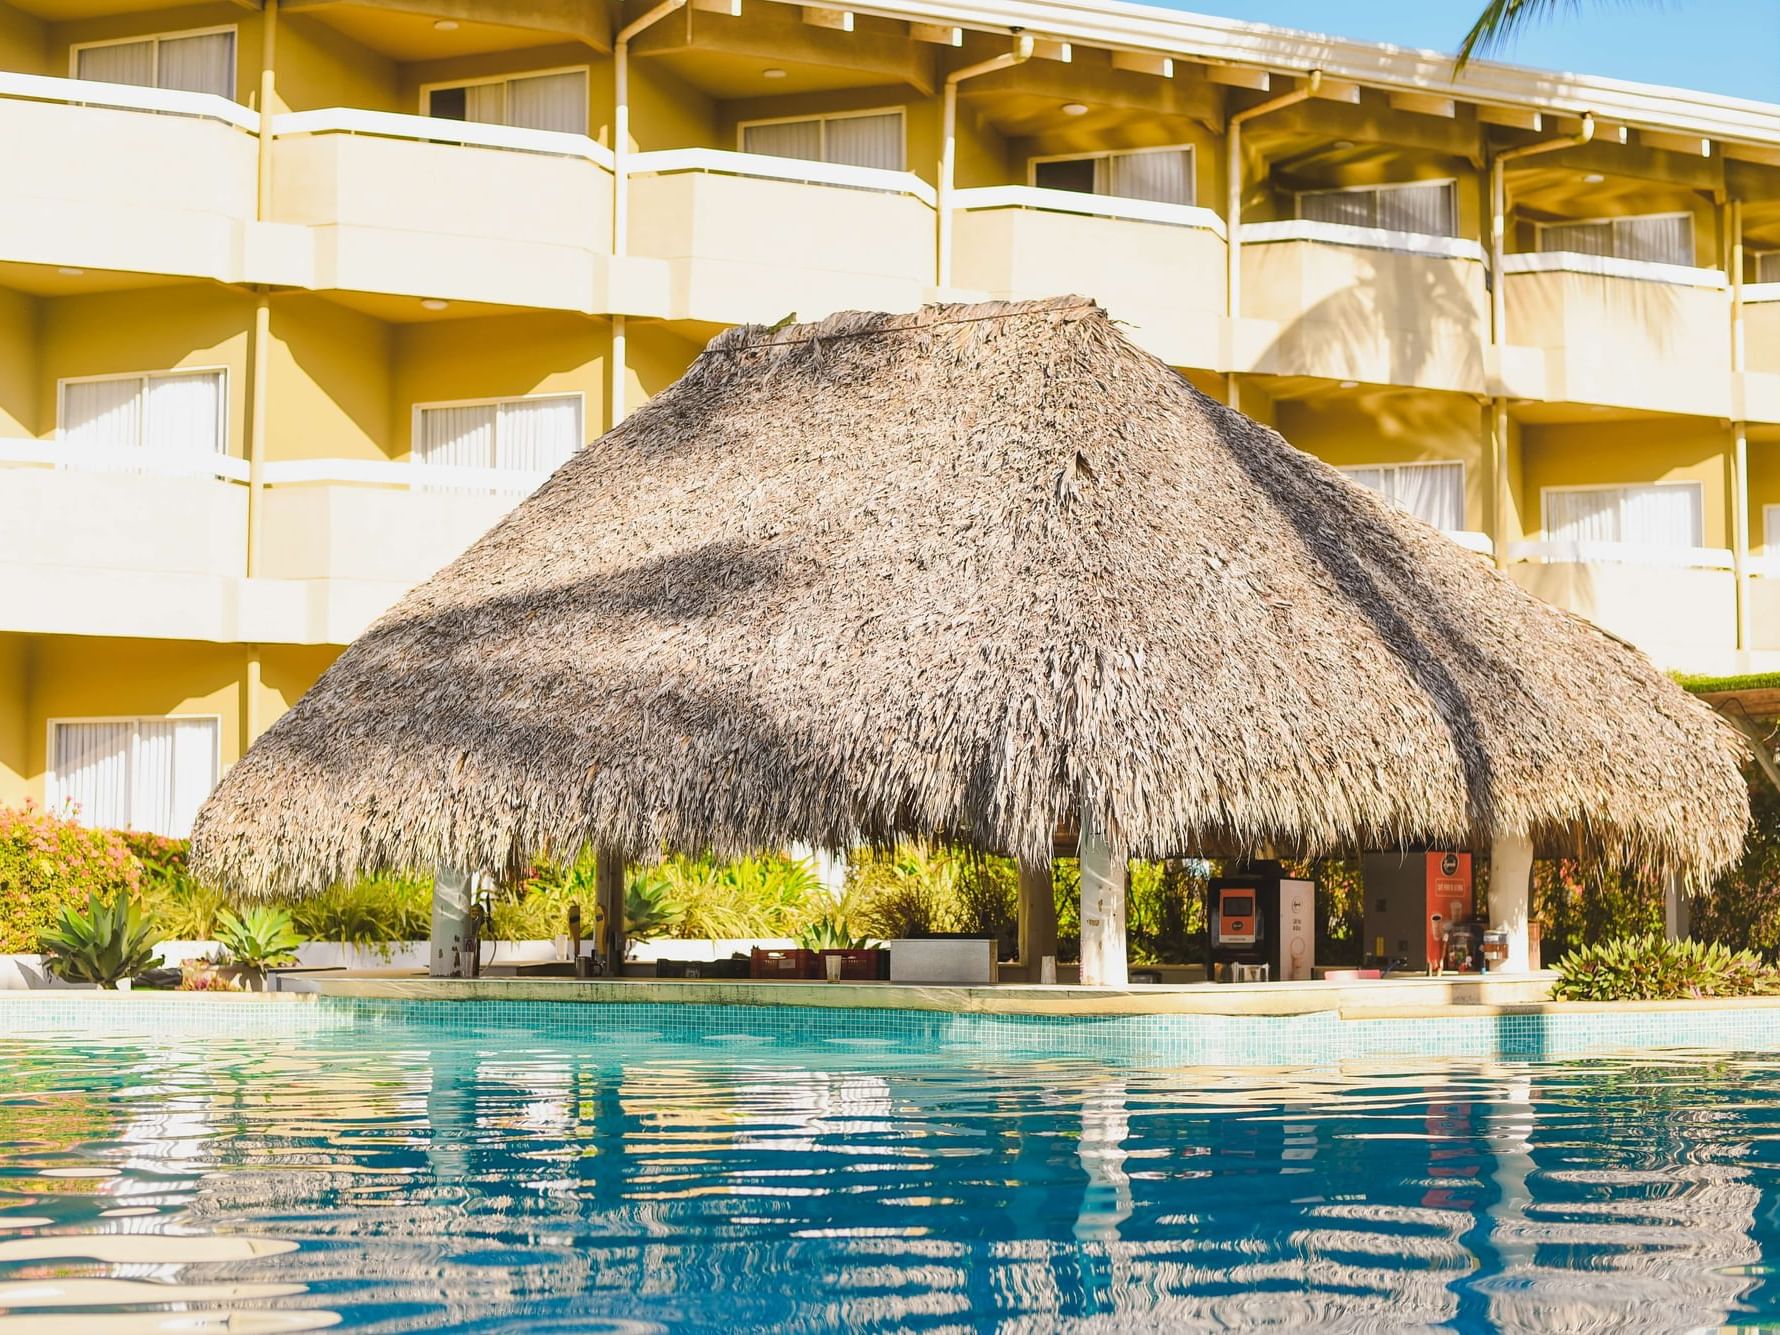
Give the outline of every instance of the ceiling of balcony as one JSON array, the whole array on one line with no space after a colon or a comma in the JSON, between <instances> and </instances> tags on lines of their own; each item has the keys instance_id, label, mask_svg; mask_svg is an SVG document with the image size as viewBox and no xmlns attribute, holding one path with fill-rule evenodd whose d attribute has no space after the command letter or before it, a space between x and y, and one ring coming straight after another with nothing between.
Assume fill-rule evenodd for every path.
<instances>
[{"instance_id":1,"label":"ceiling of balcony","mask_svg":"<svg viewBox=\"0 0 1780 1335\"><path fill-rule=\"evenodd\" d=\"M300 12L333 28L351 40L390 59L403 63L447 59L454 57L527 48L565 40L573 34L467 20L439 19L434 16L352 4L327 4L304 9ZM455 26L440 29L440 22Z\"/></svg>"},{"instance_id":2,"label":"ceiling of balcony","mask_svg":"<svg viewBox=\"0 0 1780 1335\"><path fill-rule=\"evenodd\" d=\"M60 297L90 293L129 290L205 281L196 279L130 272L0 262L0 287L36 296Z\"/></svg>"}]
</instances>

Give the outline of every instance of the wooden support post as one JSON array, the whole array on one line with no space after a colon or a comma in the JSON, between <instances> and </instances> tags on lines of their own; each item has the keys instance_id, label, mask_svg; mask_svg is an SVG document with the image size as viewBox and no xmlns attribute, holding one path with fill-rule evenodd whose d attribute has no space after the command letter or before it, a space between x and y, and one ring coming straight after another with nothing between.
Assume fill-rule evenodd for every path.
<instances>
[{"instance_id":1,"label":"wooden support post","mask_svg":"<svg viewBox=\"0 0 1780 1335\"><path fill-rule=\"evenodd\" d=\"M1084 828L1079 840L1081 908L1080 982L1084 985L1122 987L1128 984L1126 928L1126 861L1122 850Z\"/></svg>"},{"instance_id":2,"label":"wooden support post","mask_svg":"<svg viewBox=\"0 0 1780 1335\"><path fill-rule=\"evenodd\" d=\"M1691 933L1690 905L1683 880L1679 874L1671 873L1666 880L1664 895L1665 936L1670 940L1682 940L1687 938Z\"/></svg>"},{"instance_id":3,"label":"wooden support post","mask_svg":"<svg viewBox=\"0 0 1780 1335\"><path fill-rule=\"evenodd\" d=\"M469 976L469 970L464 959L469 923L471 875L458 869L440 866L435 869L432 909L429 972L430 977L448 978Z\"/></svg>"},{"instance_id":4,"label":"wooden support post","mask_svg":"<svg viewBox=\"0 0 1780 1335\"><path fill-rule=\"evenodd\" d=\"M623 856L610 850L600 850L596 864L596 897L605 917L600 944L608 959L608 967L612 976L621 977L626 944L625 931L625 866Z\"/></svg>"},{"instance_id":5,"label":"wooden support post","mask_svg":"<svg viewBox=\"0 0 1780 1335\"><path fill-rule=\"evenodd\" d=\"M1056 957L1057 949L1057 919L1051 865L1047 863L1035 863L1022 860L1018 865L1019 885L1018 953L1028 984L1040 981L1041 961L1046 956Z\"/></svg>"},{"instance_id":6,"label":"wooden support post","mask_svg":"<svg viewBox=\"0 0 1780 1335\"><path fill-rule=\"evenodd\" d=\"M1529 912L1533 848L1530 838L1520 837L1499 837L1492 842L1489 887L1489 903L1492 925L1507 932L1507 953L1502 972L1512 974L1530 972Z\"/></svg>"}]
</instances>

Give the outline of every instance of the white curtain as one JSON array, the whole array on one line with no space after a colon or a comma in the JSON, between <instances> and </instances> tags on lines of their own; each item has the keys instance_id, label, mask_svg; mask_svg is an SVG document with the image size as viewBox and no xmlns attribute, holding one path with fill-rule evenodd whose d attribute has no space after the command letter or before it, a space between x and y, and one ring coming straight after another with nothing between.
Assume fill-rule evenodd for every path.
<instances>
[{"instance_id":1,"label":"white curtain","mask_svg":"<svg viewBox=\"0 0 1780 1335\"><path fill-rule=\"evenodd\" d=\"M742 143L744 152L819 162L822 158L822 122L817 119L744 126Z\"/></svg>"},{"instance_id":2,"label":"white curtain","mask_svg":"<svg viewBox=\"0 0 1780 1335\"><path fill-rule=\"evenodd\" d=\"M1543 252L1561 252L1590 255L1611 256L1614 252L1613 231L1610 223L1585 223L1545 227L1538 231L1539 249Z\"/></svg>"},{"instance_id":3,"label":"white curtain","mask_svg":"<svg viewBox=\"0 0 1780 1335\"><path fill-rule=\"evenodd\" d=\"M1464 529L1463 464L1455 462L1407 465L1392 469L1393 499L1405 510L1433 526L1446 531L1458 531Z\"/></svg>"},{"instance_id":4,"label":"white curtain","mask_svg":"<svg viewBox=\"0 0 1780 1335\"><path fill-rule=\"evenodd\" d=\"M1757 255L1755 265L1755 281L1759 283L1780 283L1780 251L1773 251Z\"/></svg>"},{"instance_id":5,"label":"white curtain","mask_svg":"<svg viewBox=\"0 0 1780 1335\"><path fill-rule=\"evenodd\" d=\"M159 458L204 455L224 452L223 377L221 371L149 376L146 381L142 442L145 448Z\"/></svg>"},{"instance_id":6,"label":"white curtain","mask_svg":"<svg viewBox=\"0 0 1780 1335\"><path fill-rule=\"evenodd\" d=\"M72 803L82 824L115 829L129 824L129 771L134 724L127 722L57 723L55 729L51 800L58 808Z\"/></svg>"},{"instance_id":7,"label":"white curtain","mask_svg":"<svg viewBox=\"0 0 1780 1335\"><path fill-rule=\"evenodd\" d=\"M513 78L507 85L506 123L517 127L585 134L588 129L587 91L586 75L579 72ZM471 119L484 119L473 115Z\"/></svg>"},{"instance_id":8,"label":"white curtain","mask_svg":"<svg viewBox=\"0 0 1780 1335\"><path fill-rule=\"evenodd\" d=\"M495 450L495 468L544 473L555 471L581 444L581 400L574 396L551 396L511 401L499 405Z\"/></svg>"},{"instance_id":9,"label":"white curtain","mask_svg":"<svg viewBox=\"0 0 1780 1335\"><path fill-rule=\"evenodd\" d=\"M497 410L494 404L422 409L420 416L420 439L416 442L415 457L417 463L430 466L465 467L492 467L494 462L494 441Z\"/></svg>"},{"instance_id":10,"label":"white curtain","mask_svg":"<svg viewBox=\"0 0 1780 1335\"><path fill-rule=\"evenodd\" d=\"M1675 216L1620 219L1614 222L1615 251L1620 257L1633 260L1691 266L1694 262L1691 216Z\"/></svg>"},{"instance_id":11,"label":"white curtain","mask_svg":"<svg viewBox=\"0 0 1780 1335\"><path fill-rule=\"evenodd\" d=\"M144 719L136 724L136 742L132 768L130 823L135 827L178 838L189 834L193 818L216 782L217 721L206 719Z\"/></svg>"},{"instance_id":12,"label":"white curtain","mask_svg":"<svg viewBox=\"0 0 1780 1335\"><path fill-rule=\"evenodd\" d=\"M905 169L903 118L899 112L861 116L831 118L826 121L824 155L828 162L896 171Z\"/></svg>"},{"instance_id":13,"label":"white curtain","mask_svg":"<svg viewBox=\"0 0 1780 1335\"><path fill-rule=\"evenodd\" d=\"M1117 197L1185 205L1193 204L1192 154L1187 150L1162 151L1116 154L1098 160L1096 166L1096 192Z\"/></svg>"},{"instance_id":14,"label":"white curtain","mask_svg":"<svg viewBox=\"0 0 1780 1335\"><path fill-rule=\"evenodd\" d=\"M506 87L502 82L469 85L464 88L465 108L464 119L469 122L488 124L505 124Z\"/></svg>"},{"instance_id":15,"label":"white curtain","mask_svg":"<svg viewBox=\"0 0 1780 1335\"><path fill-rule=\"evenodd\" d=\"M1300 213L1306 219L1335 224L1365 227L1373 226L1375 217L1372 191L1312 191L1300 196Z\"/></svg>"},{"instance_id":16,"label":"white curtain","mask_svg":"<svg viewBox=\"0 0 1780 1335\"><path fill-rule=\"evenodd\" d=\"M138 376L112 379L66 382L62 389L61 438L69 444L111 448L137 448L142 442L143 379Z\"/></svg>"},{"instance_id":17,"label":"white curtain","mask_svg":"<svg viewBox=\"0 0 1780 1335\"><path fill-rule=\"evenodd\" d=\"M155 85L155 43L152 39L138 42L117 43L80 49L77 58L77 77L86 80L150 87Z\"/></svg>"},{"instance_id":18,"label":"white curtain","mask_svg":"<svg viewBox=\"0 0 1780 1335\"><path fill-rule=\"evenodd\" d=\"M1610 541L1669 548L1698 547L1701 543L1701 492L1697 485L1651 485L1552 491L1545 494L1546 520L1550 538L1557 541Z\"/></svg>"},{"instance_id":19,"label":"white curtain","mask_svg":"<svg viewBox=\"0 0 1780 1335\"><path fill-rule=\"evenodd\" d=\"M1393 187L1376 191L1377 226L1383 229L1432 236L1452 236L1456 234L1452 184L1443 182L1426 185Z\"/></svg>"},{"instance_id":20,"label":"white curtain","mask_svg":"<svg viewBox=\"0 0 1780 1335\"><path fill-rule=\"evenodd\" d=\"M160 39L159 45L157 83L162 88L215 94L232 100L235 95L235 62L234 35L231 31Z\"/></svg>"}]
</instances>

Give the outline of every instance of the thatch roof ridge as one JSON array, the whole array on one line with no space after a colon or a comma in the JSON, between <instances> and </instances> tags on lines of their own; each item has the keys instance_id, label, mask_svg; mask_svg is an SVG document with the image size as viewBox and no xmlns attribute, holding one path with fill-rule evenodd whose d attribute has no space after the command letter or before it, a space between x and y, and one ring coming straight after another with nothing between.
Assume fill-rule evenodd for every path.
<instances>
[{"instance_id":1,"label":"thatch roof ridge","mask_svg":"<svg viewBox=\"0 0 1780 1335\"><path fill-rule=\"evenodd\" d=\"M1141 857L1212 847L1318 849L1517 834L1588 838L1631 860L1707 873L1735 856L1748 815L1736 737L1632 649L1529 596L1490 566L1191 385L1124 339L1092 301L1071 297L881 314L849 311L809 325L728 330L669 388L567 464L468 551L380 618L228 775L199 818L193 853L207 874L243 889L306 888L374 868L451 864L500 871L591 841L641 854L661 845L739 849L799 840L828 845L937 833L1032 857L1048 856L1053 828L1082 811Z\"/></svg>"}]
</instances>

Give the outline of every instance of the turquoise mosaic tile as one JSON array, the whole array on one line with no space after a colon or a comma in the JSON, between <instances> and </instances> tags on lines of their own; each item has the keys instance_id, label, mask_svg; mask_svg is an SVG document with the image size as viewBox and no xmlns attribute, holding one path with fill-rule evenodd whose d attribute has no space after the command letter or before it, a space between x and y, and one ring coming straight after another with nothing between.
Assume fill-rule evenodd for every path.
<instances>
[{"instance_id":1,"label":"turquoise mosaic tile","mask_svg":"<svg viewBox=\"0 0 1780 1335\"><path fill-rule=\"evenodd\" d=\"M270 1035L363 1027L408 1027L506 1043L527 1031L601 1045L666 1044L740 1056L753 1049L832 1047L836 1053L923 1053L1229 1066L1317 1065L1373 1056L1534 1058L1626 1049L1702 1048L1780 1052L1780 1009L1451 1015L1426 1018L1343 1021L1333 1012L1280 1017L1191 1015L1098 1017L996 1016L894 1010L644 1003L513 1001L427 1001L331 998L278 1002L145 994L103 999L58 997L54 992L0 996L0 1030L15 1035L73 1032L174 1040L217 1032Z\"/></svg>"}]
</instances>

